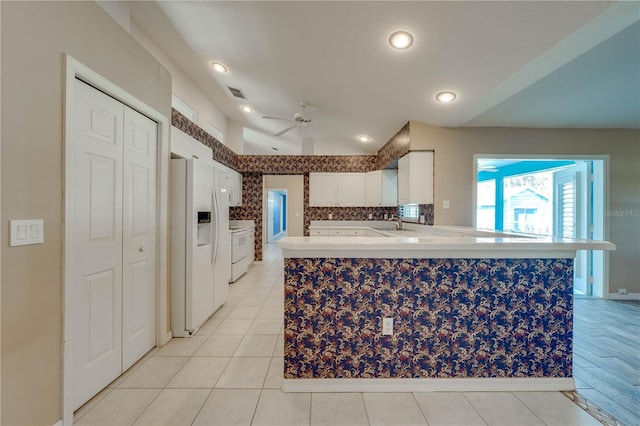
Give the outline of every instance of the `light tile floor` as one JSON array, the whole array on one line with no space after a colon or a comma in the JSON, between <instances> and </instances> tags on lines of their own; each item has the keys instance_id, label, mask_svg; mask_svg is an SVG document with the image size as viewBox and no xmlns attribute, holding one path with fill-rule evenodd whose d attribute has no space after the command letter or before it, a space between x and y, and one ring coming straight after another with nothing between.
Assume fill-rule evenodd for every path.
<instances>
[{"instance_id":1,"label":"light tile floor","mask_svg":"<svg viewBox=\"0 0 640 426\"><path fill-rule=\"evenodd\" d=\"M229 301L214 314L192 338L174 339L162 348L153 350L74 414L74 423L88 425L290 425L513 425L596 425L601 424L559 392L370 393L283 393L280 389L283 371L283 264L279 249L271 244L265 251L265 261L253 264L248 273L230 287Z\"/></svg>"}]
</instances>

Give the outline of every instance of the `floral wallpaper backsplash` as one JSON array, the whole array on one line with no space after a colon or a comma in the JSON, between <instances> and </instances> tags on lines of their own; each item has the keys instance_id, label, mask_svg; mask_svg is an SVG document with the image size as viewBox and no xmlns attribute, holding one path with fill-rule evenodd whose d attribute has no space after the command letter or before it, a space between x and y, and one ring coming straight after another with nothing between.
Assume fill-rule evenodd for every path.
<instances>
[{"instance_id":1,"label":"floral wallpaper backsplash","mask_svg":"<svg viewBox=\"0 0 640 426\"><path fill-rule=\"evenodd\" d=\"M303 378L463 378L486 377L572 377L572 313L573 259L386 259L286 258L285 266L284 377L288 379ZM394 319L393 336L382 335L382 320L386 316Z\"/></svg>"}]
</instances>

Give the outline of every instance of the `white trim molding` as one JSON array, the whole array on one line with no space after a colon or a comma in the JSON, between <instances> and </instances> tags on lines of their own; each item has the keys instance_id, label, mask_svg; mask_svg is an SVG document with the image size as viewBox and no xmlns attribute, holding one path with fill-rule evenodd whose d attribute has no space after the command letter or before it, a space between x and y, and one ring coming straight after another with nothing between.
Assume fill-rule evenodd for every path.
<instances>
[{"instance_id":1,"label":"white trim molding","mask_svg":"<svg viewBox=\"0 0 640 426\"><path fill-rule=\"evenodd\" d=\"M384 378L362 379L351 378L337 379L283 379L282 392L420 392L456 392L479 391L494 392L499 391L503 392L522 391L562 391L575 390L575 383L572 377L565 378Z\"/></svg>"},{"instance_id":2,"label":"white trim molding","mask_svg":"<svg viewBox=\"0 0 640 426\"><path fill-rule=\"evenodd\" d=\"M629 293L625 294L615 293L608 293L608 299L611 300L625 301L626 300L640 300L640 293Z\"/></svg>"},{"instance_id":3,"label":"white trim molding","mask_svg":"<svg viewBox=\"0 0 640 426\"><path fill-rule=\"evenodd\" d=\"M64 89L64 174L65 196L64 241L72 241L72 227L66 226L67 216L73 204L73 192L67 190L73 182L71 148L74 136L74 80L78 78L145 115L157 123L158 128L157 165L157 208L156 295L156 346L162 346L170 340L172 334L167 332L168 303L167 296L168 235L169 229L168 215L169 203L170 130L171 126L170 118L141 101L133 95L117 86L101 75L68 55L65 58ZM73 320L70 307L73 296L68 274L73 268L73 259L65 242L63 258L63 347L62 394L62 425L73 425L72 390L72 373L73 369L72 350L72 326Z\"/></svg>"}]
</instances>

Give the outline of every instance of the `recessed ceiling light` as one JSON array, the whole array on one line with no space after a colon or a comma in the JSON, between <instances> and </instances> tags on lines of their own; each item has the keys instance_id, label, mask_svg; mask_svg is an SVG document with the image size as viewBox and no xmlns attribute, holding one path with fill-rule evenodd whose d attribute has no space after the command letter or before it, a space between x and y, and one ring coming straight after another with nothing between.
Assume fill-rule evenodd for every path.
<instances>
[{"instance_id":1,"label":"recessed ceiling light","mask_svg":"<svg viewBox=\"0 0 640 426\"><path fill-rule=\"evenodd\" d=\"M413 36L409 32L405 31L397 31L392 34L389 38L389 42L391 46L397 49L407 49L412 45L413 41Z\"/></svg>"},{"instance_id":2,"label":"recessed ceiling light","mask_svg":"<svg viewBox=\"0 0 640 426\"><path fill-rule=\"evenodd\" d=\"M368 142L372 139L368 136L364 135L360 135L356 138L361 142Z\"/></svg>"},{"instance_id":3,"label":"recessed ceiling light","mask_svg":"<svg viewBox=\"0 0 640 426\"><path fill-rule=\"evenodd\" d=\"M254 110L251 106L247 105L245 105L240 108L245 112L250 113L254 112Z\"/></svg>"},{"instance_id":4,"label":"recessed ceiling light","mask_svg":"<svg viewBox=\"0 0 640 426\"><path fill-rule=\"evenodd\" d=\"M216 62L211 62L211 67L216 71L220 73L224 73L228 72L228 68L224 65L222 63Z\"/></svg>"},{"instance_id":5,"label":"recessed ceiling light","mask_svg":"<svg viewBox=\"0 0 640 426\"><path fill-rule=\"evenodd\" d=\"M436 100L442 103L447 103L451 102L456 99L456 95L454 92L448 91L444 91L439 93L435 96Z\"/></svg>"}]
</instances>

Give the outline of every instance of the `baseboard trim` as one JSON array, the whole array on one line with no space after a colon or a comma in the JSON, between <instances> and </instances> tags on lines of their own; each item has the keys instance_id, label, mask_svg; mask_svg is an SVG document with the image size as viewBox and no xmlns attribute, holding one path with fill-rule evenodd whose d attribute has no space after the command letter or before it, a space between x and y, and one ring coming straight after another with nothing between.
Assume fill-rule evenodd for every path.
<instances>
[{"instance_id":1,"label":"baseboard trim","mask_svg":"<svg viewBox=\"0 0 640 426\"><path fill-rule=\"evenodd\" d=\"M160 346L159 344L158 347L162 347L163 346L170 341L173 337L172 335L172 331L168 331L164 336L163 341L160 342Z\"/></svg>"},{"instance_id":2,"label":"baseboard trim","mask_svg":"<svg viewBox=\"0 0 640 426\"><path fill-rule=\"evenodd\" d=\"M608 299L613 300L640 300L640 293L631 293L625 294L613 293L609 293L608 295Z\"/></svg>"},{"instance_id":3,"label":"baseboard trim","mask_svg":"<svg viewBox=\"0 0 640 426\"><path fill-rule=\"evenodd\" d=\"M62 419L59 419L58 421L53 424L53 426L63 426L63 422Z\"/></svg>"},{"instance_id":4,"label":"baseboard trim","mask_svg":"<svg viewBox=\"0 0 640 426\"><path fill-rule=\"evenodd\" d=\"M287 392L455 392L478 391L566 391L575 389L575 383L573 378L567 378L427 378L423 379L399 378L359 379L283 379L282 391Z\"/></svg>"}]
</instances>

